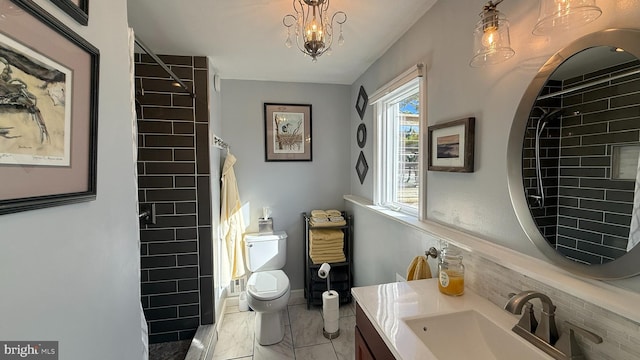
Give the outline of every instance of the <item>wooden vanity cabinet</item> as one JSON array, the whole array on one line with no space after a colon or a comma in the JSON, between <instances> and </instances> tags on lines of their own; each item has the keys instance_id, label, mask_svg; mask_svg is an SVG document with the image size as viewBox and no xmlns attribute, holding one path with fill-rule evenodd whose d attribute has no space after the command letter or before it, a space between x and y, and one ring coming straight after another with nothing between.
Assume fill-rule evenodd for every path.
<instances>
[{"instance_id":1,"label":"wooden vanity cabinet","mask_svg":"<svg viewBox=\"0 0 640 360\"><path fill-rule=\"evenodd\" d=\"M355 360L395 360L395 358L371 322L358 304L356 302L356 316L355 339Z\"/></svg>"}]
</instances>

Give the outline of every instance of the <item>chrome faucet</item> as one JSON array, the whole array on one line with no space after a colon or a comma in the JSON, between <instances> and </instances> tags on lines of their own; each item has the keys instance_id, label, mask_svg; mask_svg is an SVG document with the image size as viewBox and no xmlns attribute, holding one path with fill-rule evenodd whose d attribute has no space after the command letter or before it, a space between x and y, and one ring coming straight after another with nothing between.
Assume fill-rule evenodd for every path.
<instances>
[{"instance_id":1,"label":"chrome faucet","mask_svg":"<svg viewBox=\"0 0 640 360\"><path fill-rule=\"evenodd\" d=\"M523 306L530 300L534 298L539 298L542 304L542 309L540 322L534 328L521 326L524 324L519 323L515 326L520 330L512 329L517 333L521 330L531 333L535 331L535 335L546 342L552 345L558 340L558 333L555 322L555 307L548 296L538 292L532 291L524 291L510 298L505 307L505 309L516 315L521 314ZM536 320L533 316L533 309L531 305L526 307L528 308L528 313L525 313L521 320L531 318L531 324Z\"/></svg>"},{"instance_id":2,"label":"chrome faucet","mask_svg":"<svg viewBox=\"0 0 640 360\"><path fill-rule=\"evenodd\" d=\"M512 329L514 332L522 337L557 360L570 360L585 359L576 341L574 333L579 333L585 338L597 344L602 343L602 338L596 334L566 321L564 323L566 330L559 338L555 322L555 307L548 296L539 292L533 291L524 291L518 294L510 294L510 298L505 307L506 310L514 314L521 314L524 307L527 309L519 321ZM536 320L534 315L533 306L529 301L535 298L539 298L542 304L541 319L539 323Z\"/></svg>"}]
</instances>

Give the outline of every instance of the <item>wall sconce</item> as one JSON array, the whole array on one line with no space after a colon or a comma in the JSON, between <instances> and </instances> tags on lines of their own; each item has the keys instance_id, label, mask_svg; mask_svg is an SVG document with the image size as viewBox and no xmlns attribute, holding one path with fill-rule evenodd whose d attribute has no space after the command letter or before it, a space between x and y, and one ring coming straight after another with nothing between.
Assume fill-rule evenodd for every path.
<instances>
[{"instance_id":1,"label":"wall sconce","mask_svg":"<svg viewBox=\"0 0 640 360\"><path fill-rule=\"evenodd\" d=\"M540 0L540 4L538 20L532 32L535 35L545 35L554 30L564 30L584 25L595 20L602 14L602 10L595 4L596 0Z\"/></svg>"},{"instance_id":2,"label":"wall sconce","mask_svg":"<svg viewBox=\"0 0 640 360\"><path fill-rule=\"evenodd\" d=\"M474 33L474 54L470 62L470 67L480 67L486 65L493 65L505 61L513 56L516 52L510 47L509 24L505 16L496 9L497 5L501 3L503 0L494 1L490 1L484 6L483 11L479 14L481 18L477 24Z\"/></svg>"}]
</instances>

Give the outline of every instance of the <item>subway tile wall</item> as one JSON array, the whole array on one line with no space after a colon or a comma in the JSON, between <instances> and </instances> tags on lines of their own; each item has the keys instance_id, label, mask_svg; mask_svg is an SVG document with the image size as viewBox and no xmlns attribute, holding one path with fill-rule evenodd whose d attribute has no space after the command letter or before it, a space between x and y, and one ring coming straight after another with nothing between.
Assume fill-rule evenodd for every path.
<instances>
[{"instance_id":1,"label":"subway tile wall","mask_svg":"<svg viewBox=\"0 0 640 360\"><path fill-rule=\"evenodd\" d=\"M558 250L567 256L581 262L593 264L605 263L626 253L626 247L633 202L634 180L616 180L611 178L613 145L634 143L640 145L640 109L635 105L640 99L640 80L637 75L595 85L560 97L542 100L535 105L546 109L563 108L562 120L551 121L541 136L541 160L544 188L547 196L545 206L532 209L532 215L550 244L554 244ZM523 174L527 195L536 194L535 155L534 149L536 125L541 113L539 111L530 118L525 139L525 147L523 159ZM640 68L638 60L563 81L562 89L583 84L592 80L614 76L624 71ZM552 82L553 89L558 90L558 82ZM561 153L556 149L561 145Z\"/></svg>"},{"instance_id":2,"label":"subway tile wall","mask_svg":"<svg viewBox=\"0 0 640 360\"><path fill-rule=\"evenodd\" d=\"M531 213L543 235L550 244L556 244L558 206L558 178L560 130L559 123L550 122L541 131L539 124L543 116L562 106L559 98L547 98L536 102L535 107L530 116L525 134L523 149L523 181L527 200L530 205ZM542 196L540 191L536 173L535 132L541 132L540 142L539 146L542 184L545 197L545 201L535 198ZM562 82L549 80L540 94L544 95L561 90Z\"/></svg>"},{"instance_id":3,"label":"subway tile wall","mask_svg":"<svg viewBox=\"0 0 640 360\"><path fill-rule=\"evenodd\" d=\"M535 290L548 295L556 306L556 321L559 331L565 331L564 321L568 321L594 332L602 337L604 341L600 344L591 343L580 335L576 335L577 340L588 360L635 360L640 359L640 324L613 313L606 309L585 301L557 288L552 287L488 260L474 253L463 251L465 270L465 284L475 292L489 300L499 307L504 307L509 298L508 294L528 290ZM540 312L541 306L539 300L532 300L537 319L540 319Z\"/></svg>"},{"instance_id":4,"label":"subway tile wall","mask_svg":"<svg viewBox=\"0 0 640 360\"><path fill-rule=\"evenodd\" d=\"M560 165L559 176L557 249L566 256L593 264L606 263L626 253L634 194L635 180L617 180L612 178L613 146L631 143L640 144L640 109L628 100L639 101L640 79L635 75L589 87L563 96L562 105L568 115L562 117ZM563 88L577 86L596 79L611 77L623 72L640 68L640 61L633 61L596 72L563 81Z\"/></svg>"},{"instance_id":5,"label":"subway tile wall","mask_svg":"<svg viewBox=\"0 0 640 360\"><path fill-rule=\"evenodd\" d=\"M141 280L142 302L149 329L149 343L155 343L188 339L192 338L199 325L213 323L213 253L212 244L208 134L209 130L208 104L207 57L176 56L160 56L171 69L196 95L195 99L178 87L165 71L148 56L136 54L136 109L138 117L138 180L140 205L156 204L157 224L141 225Z\"/></svg>"}]
</instances>

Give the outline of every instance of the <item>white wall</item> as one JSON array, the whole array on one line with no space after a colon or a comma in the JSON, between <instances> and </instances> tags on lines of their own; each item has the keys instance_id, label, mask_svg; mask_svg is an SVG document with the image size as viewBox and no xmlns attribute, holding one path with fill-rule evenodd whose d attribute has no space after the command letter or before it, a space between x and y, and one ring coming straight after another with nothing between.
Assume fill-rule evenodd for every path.
<instances>
[{"instance_id":1,"label":"white wall","mask_svg":"<svg viewBox=\"0 0 640 360\"><path fill-rule=\"evenodd\" d=\"M139 262L137 212L131 116L126 4L126 0L92 0L89 27L79 25L48 1L39 0L38 3L98 48L101 54L99 113L97 201L0 216L1 239L0 264L0 288L2 292L0 303L0 340L55 340L59 341L61 359L142 359L139 281Z\"/></svg>"},{"instance_id":2,"label":"white wall","mask_svg":"<svg viewBox=\"0 0 640 360\"><path fill-rule=\"evenodd\" d=\"M217 147L213 146L212 140L214 135L222 138L222 125L221 94L220 89L215 87L214 80L214 75L218 72L210 57L208 60L209 70L209 119L210 123L209 127L210 133L209 137L210 145L210 170L212 218L212 236L214 256L213 258L214 280L214 288L215 314L214 323L218 323L223 309L224 297L224 290L230 280L224 274L220 269L222 263L221 256L223 254L221 250L222 243L219 238L220 214L220 197L221 189L220 185L222 161L225 152Z\"/></svg>"},{"instance_id":3,"label":"white wall","mask_svg":"<svg viewBox=\"0 0 640 360\"><path fill-rule=\"evenodd\" d=\"M485 0L467 1L440 1L353 84L351 91L352 104L356 102L359 86L363 85L369 94L420 60L427 65L428 89L427 117L430 125L471 116L476 116L475 172L469 174L427 172L427 218L476 234L485 239L532 256L542 257L538 250L528 241L516 218L510 201L507 184L506 149L512 121L522 95L540 67L549 56L580 36L606 28L619 27L636 27L640 18L640 1L599 1L604 14L593 23L580 28L555 34L551 38L533 36L531 31L537 19L537 1L523 0L504 1L499 8L511 21L511 43L517 55L505 63L478 69L467 66L472 52L472 31ZM359 237L357 227L355 246L365 250L357 254L356 262L379 258L399 244L390 240L387 246L369 247L360 244L368 240ZM351 193L368 199L372 198L372 176L367 176L364 186L360 185L356 175L351 175ZM360 150L354 140L360 120L356 114L351 115L351 163L355 164ZM618 284L625 287L639 288L640 279L630 279ZM396 236L401 239L412 239L414 231L404 228ZM373 128L372 108L368 108L365 117L365 122L369 130ZM370 138L365 149L366 159L372 159L373 143ZM405 266L411 258L394 258L395 268ZM400 245L412 247L418 243L411 242ZM386 225L386 221L380 221L379 229Z\"/></svg>"},{"instance_id":4,"label":"white wall","mask_svg":"<svg viewBox=\"0 0 640 360\"><path fill-rule=\"evenodd\" d=\"M251 206L251 215L249 231L257 231L257 220L262 214L262 206L272 207L275 230L285 230L288 234L287 263L284 269L290 279L292 289L303 289L303 227L301 213L316 209L343 208L342 195L349 192L349 179L352 168L348 158L350 138L348 123L351 105L348 85L337 85L230 80L222 80L222 130L225 141L231 145L231 150L238 160L234 168L238 183L242 203L249 201ZM264 162L264 121L263 106L264 102L312 105L312 132L313 162Z\"/></svg>"}]
</instances>

